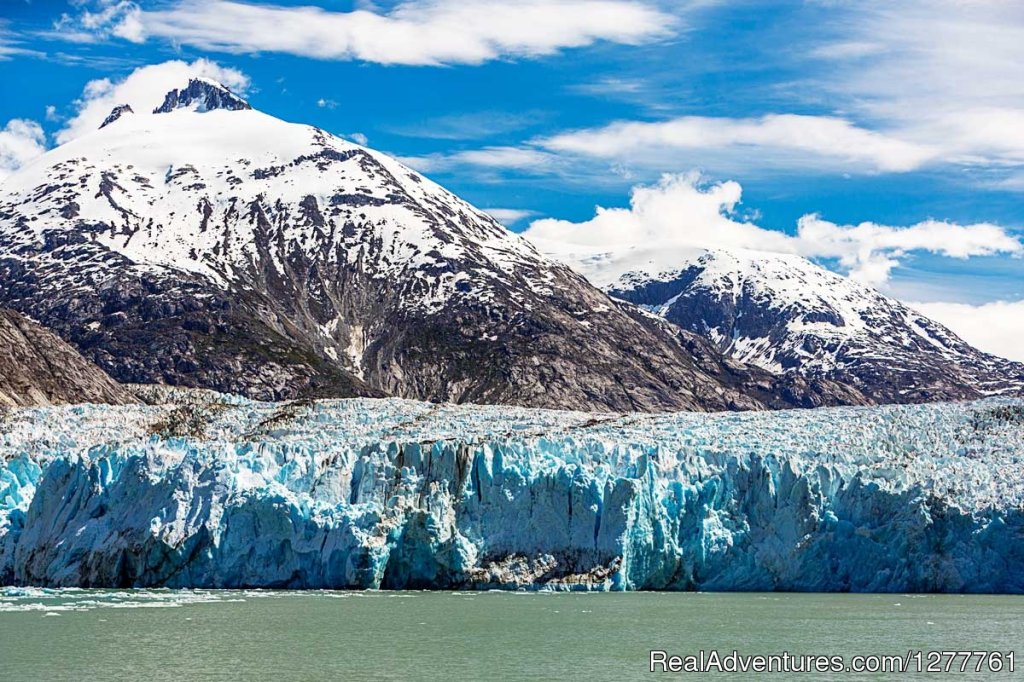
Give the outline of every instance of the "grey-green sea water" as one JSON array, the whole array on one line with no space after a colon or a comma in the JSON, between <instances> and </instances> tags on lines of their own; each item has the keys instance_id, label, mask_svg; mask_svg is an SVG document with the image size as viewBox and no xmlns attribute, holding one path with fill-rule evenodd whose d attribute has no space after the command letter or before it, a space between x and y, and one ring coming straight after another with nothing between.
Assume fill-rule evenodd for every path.
<instances>
[{"instance_id":1,"label":"grey-green sea water","mask_svg":"<svg viewBox=\"0 0 1024 682\"><path fill-rule=\"evenodd\" d=\"M766 654L797 653L852 656L856 654L906 654L907 650L977 650L1016 651L1016 674L972 673L974 679L1024 679L1024 597L996 596L647 593L579 594L509 593L194 591L53 591L0 589L0 680L539 680L556 679L611 680L702 678L684 673L651 675L648 668L652 648L683 656L714 649L722 653ZM774 679L846 679L846 675L775 675ZM859 679L905 679L907 675L863 675Z\"/></svg>"}]
</instances>

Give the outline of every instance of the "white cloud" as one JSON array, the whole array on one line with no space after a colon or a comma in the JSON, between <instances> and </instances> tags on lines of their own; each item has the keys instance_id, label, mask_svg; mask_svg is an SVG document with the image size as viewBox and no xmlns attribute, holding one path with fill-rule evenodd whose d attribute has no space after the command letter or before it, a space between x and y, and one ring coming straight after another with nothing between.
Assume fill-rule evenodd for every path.
<instances>
[{"instance_id":1,"label":"white cloud","mask_svg":"<svg viewBox=\"0 0 1024 682\"><path fill-rule=\"evenodd\" d=\"M42 154L46 151L46 140L44 132L37 122L24 119L12 119L0 131L0 182L23 165Z\"/></svg>"},{"instance_id":2,"label":"white cloud","mask_svg":"<svg viewBox=\"0 0 1024 682\"><path fill-rule=\"evenodd\" d=\"M655 273L677 269L703 248L739 248L795 254L810 258L837 259L852 277L878 287L885 283L902 257L913 252L925 252L957 258L998 254L1024 254L1024 245L1002 228L991 224L962 225L928 220L905 228L868 223L856 225L836 225L811 214L800 219L795 236L765 228L739 218L736 210L742 195L741 185L732 181L705 186L697 174L664 176L658 185L634 187L629 208L597 208L594 218L581 223L552 219L535 220L524 233L543 250L577 267L597 285L606 286L628 271L641 270Z\"/></svg>"},{"instance_id":3,"label":"white cloud","mask_svg":"<svg viewBox=\"0 0 1024 682\"><path fill-rule=\"evenodd\" d=\"M989 186L998 189L1016 192L1024 192L1024 172L1017 171L1005 176L1001 179L988 183Z\"/></svg>"},{"instance_id":4,"label":"white cloud","mask_svg":"<svg viewBox=\"0 0 1024 682\"><path fill-rule=\"evenodd\" d=\"M878 43L865 40L864 41L850 40L830 43L811 50L812 55L819 58L840 60L845 59L856 59L879 54L885 51L885 46Z\"/></svg>"},{"instance_id":5,"label":"white cloud","mask_svg":"<svg viewBox=\"0 0 1024 682\"><path fill-rule=\"evenodd\" d=\"M356 132L348 135L347 137L351 140L357 144L361 146L368 146L369 142L368 137L362 133Z\"/></svg>"},{"instance_id":6,"label":"white cloud","mask_svg":"<svg viewBox=\"0 0 1024 682\"><path fill-rule=\"evenodd\" d=\"M943 146L942 155L946 160L972 165L1018 166L1024 163L1024 108L1016 109L997 107L961 106L952 111L925 113L908 125L907 136L934 140Z\"/></svg>"},{"instance_id":7,"label":"white cloud","mask_svg":"<svg viewBox=\"0 0 1024 682\"><path fill-rule=\"evenodd\" d=\"M98 128L114 107L121 104L129 104L137 114L146 114L159 107L168 91L185 86L190 78L205 77L219 81L234 91L243 95L249 84L249 78L239 70L221 66L204 58L193 62L171 61L137 68L125 78L115 82L105 78L91 81L87 83L80 98L75 103L77 112L56 135L56 141L61 144Z\"/></svg>"},{"instance_id":8,"label":"white cloud","mask_svg":"<svg viewBox=\"0 0 1024 682\"><path fill-rule=\"evenodd\" d=\"M522 209L498 208L490 208L485 211L499 222L505 225L511 225L527 218L538 215L535 211Z\"/></svg>"},{"instance_id":9,"label":"white cloud","mask_svg":"<svg viewBox=\"0 0 1024 682\"><path fill-rule=\"evenodd\" d=\"M909 304L928 317L935 320L948 327L972 345L987 352L1024 363L1024 301L1010 302L998 301L975 306L967 304L938 302Z\"/></svg>"},{"instance_id":10,"label":"white cloud","mask_svg":"<svg viewBox=\"0 0 1024 682\"><path fill-rule=\"evenodd\" d=\"M860 127L844 119L828 116L777 114L747 119L686 116L658 122L620 121L602 127L572 131L537 139L518 147L494 147L423 158L419 161L433 170L453 167L461 164L547 173L581 159L609 162L613 172L629 178L635 171L650 173L682 165L712 167L719 171L750 171L754 169L814 169L848 172L910 172L935 161L943 152L937 147L915 143Z\"/></svg>"},{"instance_id":11,"label":"white cloud","mask_svg":"<svg viewBox=\"0 0 1024 682\"><path fill-rule=\"evenodd\" d=\"M765 163L778 165L856 167L880 171L908 171L918 168L936 155L935 149L862 128L842 119L833 117L781 114L749 119L698 117L682 117L660 122L621 121L599 128L565 133L536 141L539 146L555 151L634 162L650 165L669 162L682 151L700 151L704 160L738 153L748 160L753 153L765 158Z\"/></svg>"},{"instance_id":12,"label":"white cloud","mask_svg":"<svg viewBox=\"0 0 1024 682\"><path fill-rule=\"evenodd\" d=\"M30 49L21 47L22 40L19 35L9 29L7 20L0 18L0 61L6 61L16 57L45 57L45 53Z\"/></svg>"},{"instance_id":13,"label":"white cloud","mask_svg":"<svg viewBox=\"0 0 1024 682\"><path fill-rule=\"evenodd\" d=\"M647 86L645 82L639 79L628 79L613 77L604 77L589 83L578 84L570 87L570 91L583 94L602 96L629 95L635 95L643 91Z\"/></svg>"},{"instance_id":14,"label":"white cloud","mask_svg":"<svg viewBox=\"0 0 1024 682\"><path fill-rule=\"evenodd\" d=\"M682 116L660 120L624 120L597 127L560 133L527 142L522 148L560 153L576 160L606 161L641 176L678 168L703 167L720 174L786 170L861 173L908 172L928 168L967 168L974 182L997 189L1016 190L1021 186L1019 169L1024 165L1024 90L1020 85L1020 65L1024 63L1024 3L992 0L867 0L828 3L828 22L802 46L798 63L782 63L790 70L807 74L792 82L775 82L773 93L786 92L805 110L809 102L828 110L816 115L778 113L752 118ZM608 78L573 88L576 92L634 94L645 86L637 80ZM777 55L764 55L767 66L780 65Z\"/></svg>"},{"instance_id":15,"label":"white cloud","mask_svg":"<svg viewBox=\"0 0 1024 682\"><path fill-rule=\"evenodd\" d=\"M1024 4L999 0L862 0L837 6L833 26L841 27L840 36L822 41L811 53L848 62L832 64L823 88L850 98L859 108L893 119L915 119L935 108L953 112L976 105L1018 108L1024 95L1020 88L1019 65L1024 59ZM851 45L870 45L870 49L849 49Z\"/></svg>"},{"instance_id":16,"label":"white cloud","mask_svg":"<svg viewBox=\"0 0 1024 682\"><path fill-rule=\"evenodd\" d=\"M1024 244L1001 227L987 222L967 225L932 220L928 220L906 227L893 227L870 222L842 226L826 221L815 215L806 215L798 221L798 235L803 255L815 257L838 258L841 265L849 269L851 277L877 286L888 281L892 269L899 265L899 258L909 252L927 252L957 259L1004 254L1024 254Z\"/></svg>"},{"instance_id":17,"label":"white cloud","mask_svg":"<svg viewBox=\"0 0 1024 682\"><path fill-rule=\"evenodd\" d=\"M523 169L546 165L551 161L551 157L545 153L534 150L511 147L490 147L482 149L458 152L450 157L457 163L511 169Z\"/></svg>"},{"instance_id":18,"label":"white cloud","mask_svg":"<svg viewBox=\"0 0 1024 682\"><path fill-rule=\"evenodd\" d=\"M637 44L670 35L677 22L675 17L658 9L653 3L636 0L520 0L514 3L496 0L405 0L386 13L369 6L348 12L330 11L314 6L288 7L217 0L180 0L163 9L144 10L132 2L101 0L101 11L83 14L79 21L58 28L71 35L82 32L110 34L139 43L154 37L209 50L246 53L279 52L329 60L359 60L383 64L428 65L451 64L477 64L501 58L542 56L604 40L624 44Z\"/></svg>"},{"instance_id":19,"label":"white cloud","mask_svg":"<svg viewBox=\"0 0 1024 682\"><path fill-rule=\"evenodd\" d=\"M840 28L839 34L820 41L807 54L828 60L819 76L809 77L802 87L822 93L823 97L857 116L874 121L874 127L909 142L938 149L937 159L953 163L986 166L1017 165L1024 163L1024 91L1021 87L1020 66L1024 61L1024 3L994 0L864 0L835 5L831 26Z\"/></svg>"},{"instance_id":20,"label":"white cloud","mask_svg":"<svg viewBox=\"0 0 1024 682\"><path fill-rule=\"evenodd\" d=\"M333 109L337 107L337 103L335 100L320 98L316 103L319 108Z\"/></svg>"},{"instance_id":21,"label":"white cloud","mask_svg":"<svg viewBox=\"0 0 1024 682\"><path fill-rule=\"evenodd\" d=\"M449 154L434 154L417 157L399 157L400 161L424 173L435 172L465 165L510 170L527 170L535 172L543 172L556 163L557 157L540 150L516 147L498 146L479 149L462 151Z\"/></svg>"}]
</instances>

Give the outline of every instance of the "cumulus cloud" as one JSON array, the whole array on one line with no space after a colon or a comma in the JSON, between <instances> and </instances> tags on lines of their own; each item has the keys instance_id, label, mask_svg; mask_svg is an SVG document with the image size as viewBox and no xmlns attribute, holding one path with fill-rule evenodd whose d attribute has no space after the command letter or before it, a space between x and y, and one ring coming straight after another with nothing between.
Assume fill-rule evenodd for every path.
<instances>
[{"instance_id":1,"label":"cumulus cloud","mask_svg":"<svg viewBox=\"0 0 1024 682\"><path fill-rule=\"evenodd\" d=\"M875 285L881 285L888 280L892 270L900 264L899 258L910 252L927 252L953 258L964 259L972 257L1024 253L1024 244L1001 227L990 223L963 225L942 221L928 220L906 227L895 227L866 222L855 225L838 225L822 219L816 215L806 215L798 221L798 250L803 256L837 258L841 265L849 269L851 277Z\"/></svg>"},{"instance_id":2,"label":"cumulus cloud","mask_svg":"<svg viewBox=\"0 0 1024 682\"><path fill-rule=\"evenodd\" d=\"M37 122L24 119L12 119L0 131L0 182L25 164L42 154L46 151L46 138L43 130Z\"/></svg>"},{"instance_id":3,"label":"cumulus cloud","mask_svg":"<svg viewBox=\"0 0 1024 682\"><path fill-rule=\"evenodd\" d=\"M244 94L249 85L249 78L238 70L222 66L205 59L198 59L190 63L177 60L138 68L122 80L98 79L87 83L80 98L75 103L76 113L56 135L56 142L62 144L90 131L97 129L113 108L121 104L129 104L138 115L150 112L161 104L168 90L185 86L190 78L205 77L217 80L238 94Z\"/></svg>"},{"instance_id":4,"label":"cumulus cloud","mask_svg":"<svg viewBox=\"0 0 1024 682\"><path fill-rule=\"evenodd\" d=\"M138 43L154 37L207 50L246 53L279 52L329 60L358 60L383 64L426 65L453 64L477 64L501 58L551 55L565 48L582 47L602 40L625 44L636 44L670 35L677 19L656 7L654 3L637 0L523 0L513 3L496 0L405 0L386 13L369 5L348 12L332 11L313 6L272 6L222 0L180 0L163 8L148 10L125 0L100 0L101 10L83 13L77 21L66 22L60 29L69 34L113 35Z\"/></svg>"},{"instance_id":5,"label":"cumulus cloud","mask_svg":"<svg viewBox=\"0 0 1024 682\"><path fill-rule=\"evenodd\" d=\"M1024 301L1009 302L1005 301L999 301L979 305L939 302L909 304L925 315L948 327L969 343L984 351L1019 362L1024 362Z\"/></svg>"},{"instance_id":6,"label":"cumulus cloud","mask_svg":"<svg viewBox=\"0 0 1024 682\"><path fill-rule=\"evenodd\" d=\"M655 273L677 269L705 248L740 248L794 254L810 258L837 259L851 277L875 286L883 285L903 257L912 252L925 252L957 258L998 254L1024 254L1024 244L998 226L989 224L962 225L931 220L904 227L865 223L857 225L838 225L811 214L800 219L795 235L765 228L739 217L736 211L742 197L742 187L733 181L707 185L696 174L664 176L657 185L634 187L629 208L597 208L594 218L580 223L553 219L535 220L524 234L545 251L575 266L601 287L612 283L624 273L639 270Z\"/></svg>"}]
</instances>

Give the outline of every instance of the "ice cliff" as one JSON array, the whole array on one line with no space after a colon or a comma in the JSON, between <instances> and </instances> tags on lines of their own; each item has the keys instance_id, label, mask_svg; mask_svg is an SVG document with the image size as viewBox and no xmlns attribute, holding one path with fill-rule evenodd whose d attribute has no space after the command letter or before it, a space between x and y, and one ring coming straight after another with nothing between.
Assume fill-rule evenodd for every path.
<instances>
[{"instance_id":1,"label":"ice cliff","mask_svg":"<svg viewBox=\"0 0 1024 682\"><path fill-rule=\"evenodd\" d=\"M204 392L151 391L155 405L17 408L0 415L0 585L349 588L484 588L1024 592L1024 401L998 399L971 403L738 414L604 415L496 407L440 406L396 399L261 403Z\"/></svg>"}]
</instances>

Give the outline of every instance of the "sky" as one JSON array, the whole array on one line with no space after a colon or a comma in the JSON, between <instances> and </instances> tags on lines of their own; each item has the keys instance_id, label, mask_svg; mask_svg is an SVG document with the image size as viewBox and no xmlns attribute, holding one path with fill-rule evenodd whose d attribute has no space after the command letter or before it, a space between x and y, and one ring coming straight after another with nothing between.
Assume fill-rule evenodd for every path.
<instances>
[{"instance_id":1,"label":"sky","mask_svg":"<svg viewBox=\"0 0 1024 682\"><path fill-rule=\"evenodd\" d=\"M797 253L918 307L983 349L1024 361L1024 142L1024 3L992 0L792 0L786 3L751 0L458 0L247 2L220 0L0 0L0 181L37 155L94 127L119 100L165 91L192 74L218 78L269 115L313 125L396 156L527 236L559 237L613 250L640 241L647 245L753 248Z\"/></svg>"}]
</instances>

